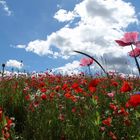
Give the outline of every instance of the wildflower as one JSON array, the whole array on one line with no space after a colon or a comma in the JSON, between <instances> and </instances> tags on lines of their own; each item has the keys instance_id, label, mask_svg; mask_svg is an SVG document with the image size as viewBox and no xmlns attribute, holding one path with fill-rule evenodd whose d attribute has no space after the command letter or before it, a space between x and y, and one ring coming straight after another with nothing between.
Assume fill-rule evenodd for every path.
<instances>
[{"instance_id":1,"label":"wildflower","mask_svg":"<svg viewBox=\"0 0 140 140\"><path fill-rule=\"evenodd\" d=\"M119 114L122 115L120 114L127 116L128 114L128 113L122 106L119 111L118 109L118 114Z\"/></svg>"},{"instance_id":2,"label":"wildflower","mask_svg":"<svg viewBox=\"0 0 140 140\"><path fill-rule=\"evenodd\" d=\"M130 106L129 102L128 101L125 105L126 108L129 108Z\"/></svg>"},{"instance_id":3,"label":"wildflower","mask_svg":"<svg viewBox=\"0 0 140 140\"><path fill-rule=\"evenodd\" d=\"M80 86L76 83L73 83L72 86L73 89L76 89Z\"/></svg>"},{"instance_id":4,"label":"wildflower","mask_svg":"<svg viewBox=\"0 0 140 140\"><path fill-rule=\"evenodd\" d=\"M73 95L69 98L74 102L77 102L77 98Z\"/></svg>"},{"instance_id":5,"label":"wildflower","mask_svg":"<svg viewBox=\"0 0 140 140\"><path fill-rule=\"evenodd\" d=\"M139 106L140 104L140 94L133 94L135 95L131 95L129 101L127 102L130 106L135 107Z\"/></svg>"},{"instance_id":6,"label":"wildflower","mask_svg":"<svg viewBox=\"0 0 140 140\"><path fill-rule=\"evenodd\" d=\"M125 33L123 38L119 40L115 40L117 44L118 42L119 46L126 47L124 46L134 45L139 46L140 42L138 41L138 37L139 33L137 32L129 32Z\"/></svg>"},{"instance_id":7,"label":"wildflower","mask_svg":"<svg viewBox=\"0 0 140 140\"><path fill-rule=\"evenodd\" d=\"M90 87L96 87L100 82L100 80L98 79L94 79L90 81L89 86Z\"/></svg>"},{"instance_id":8,"label":"wildflower","mask_svg":"<svg viewBox=\"0 0 140 140\"><path fill-rule=\"evenodd\" d=\"M58 92L59 91L61 87L58 85L55 87L55 91Z\"/></svg>"},{"instance_id":9,"label":"wildflower","mask_svg":"<svg viewBox=\"0 0 140 140\"><path fill-rule=\"evenodd\" d=\"M93 59L89 58L82 58L80 61L80 65L83 66L89 66L93 63Z\"/></svg>"},{"instance_id":10,"label":"wildflower","mask_svg":"<svg viewBox=\"0 0 140 140\"><path fill-rule=\"evenodd\" d=\"M42 95L41 93L41 98L42 100L46 100L47 98L47 96L44 92Z\"/></svg>"},{"instance_id":11,"label":"wildflower","mask_svg":"<svg viewBox=\"0 0 140 140\"><path fill-rule=\"evenodd\" d=\"M115 87L119 86L118 85L118 83L114 81L113 80L111 84Z\"/></svg>"},{"instance_id":12,"label":"wildflower","mask_svg":"<svg viewBox=\"0 0 140 140\"><path fill-rule=\"evenodd\" d=\"M117 138L113 132L111 131L110 130L109 135L112 139L113 140L117 140Z\"/></svg>"},{"instance_id":13,"label":"wildflower","mask_svg":"<svg viewBox=\"0 0 140 140\"><path fill-rule=\"evenodd\" d=\"M105 127L101 126L103 127L100 127L100 131L103 131L101 132L105 131Z\"/></svg>"},{"instance_id":14,"label":"wildflower","mask_svg":"<svg viewBox=\"0 0 140 140\"><path fill-rule=\"evenodd\" d=\"M62 90L66 90L68 87L67 83L66 85L65 83L62 87Z\"/></svg>"},{"instance_id":15,"label":"wildflower","mask_svg":"<svg viewBox=\"0 0 140 140\"><path fill-rule=\"evenodd\" d=\"M129 52L129 56L133 57L137 57L140 56L140 47L136 47L135 49Z\"/></svg>"},{"instance_id":16,"label":"wildflower","mask_svg":"<svg viewBox=\"0 0 140 140\"><path fill-rule=\"evenodd\" d=\"M39 90L43 93L44 93L48 90L46 88L42 88Z\"/></svg>"},{"instance_id":17,"label":"wildflower","mask_svg":"<svg viewBox=\"0 0 140 140\"><path fill-rule=\"evenodd\" d=\"M10 138L10 134L7 130L5 126L2 130L2 133L4 137L4 140L8 140Z\"/></svg>"},{"instance_id":18,"label":"wildflower","mask_svg":"<svg viewBox=\"0 0 140 140\"><path fill-rule=\"evenodd\" d=\"M92 93L95 93L96 91L96 87L89 87L89 91Z\"/></svg>"},{"instance_id":19,"label":"wildflower","mask_svg":"<svg viewBox=\"0 0 140 140\"><path fill-rule=\"evenodd\" d=\"M41 81L39 84L40 87L44 87L46 84L46 83Z\"/></svg>"},{"instance_id":20,"label":"wildflower","mask_svg":"<svg viewBox=\"0 0 140 140\"><path fill-rule=\"evenodd\" d=\"M53 93L52 91L50 94L50 99L53 99L55 95L54 91Z\"/></svg>"},{"instance_id":21,"label":"wildflower","mask_svg":"<svg viewBox=\"0 0 140 140\"><path fill-rule=\"evenodd\" d=\"M30 96L29 94L25 96L25 98L28 102L29 101L31 97Z\"/></svg>"},{"instance_id":22,"label":"wildflower","mask_svg":"<svg viewBox=\"0 0 140 140\"><path fill-rule=\"evenodd\" d=\"M71 111L74 113L76 112L76 107L73 107Z\"/></svg>"},{"instance_id":23,"label":"wildflower","mask_svg":"<svg viewBox=\"0 0 140 140\"><path fill-rule=\"evenodd\" d=\"M71 94L69 93L67 93L63 95L67 98L70 98L71 96Z\"/></svg>"},{"instance_id":24,"label":"wildflower","mask_svg":"<svg viewBox=\"0 0 140 140\"><path fill-rule=\"evenodd\" d=\"M26 94L30 89L28 86L23 89L23 93Z\"/></svg>"},{"instance_id":25,"label":"wildflower","mask_svg":"<svg viewBox=\"0 0 140 140\"><path fill-rule=\"evenodd\" d=\"M122 91L120 92L127 92L132 90L132 89L128 82L124 81L122 86L120 90Z\"/></svg>"},{"instance_id":26,"label":"wildflower","mask_svg":"<svg viewBox=\"0 0 140 140\"><path fill-rule=\"evenodd\" d=\"M139 76L140 74L140 68L137 58L138 55L139 57L140 53L138 46L139 48L140 46L140 41L138 41L138 37L139 33L137 32L128 32L127 34L126 32L123 38L119 40L115 40L121 47L122 45L122 47L131 45L132 50L133 51L129 52L129 54L132 58L133 56L138 70L139 72ZM137 46L135 47L137 48L133 49L133 45Z\"/></svg>"},{"instance_id":27,"label":"wildflower","mask_svg":"<svg viewBox=\"0 0 140 140\"><path fill-rule=\"evenodd\" d=\"M114 92L110 92L112 93L107 93L108 97L109 97L113 98L115 94Z\"/></svg>"},{"instance_id":28,"label":"wildflower","mask_svg":"<svg viewBox=\"0 0 140 140\"><path fill-rule=\"evenodd\" d=\"M110 102L109 108L110 106L110 109L114 110L112 111L117 111L118 109L118 108L115 104L111 103Z\"/></svg>"},{"instance_id":29,"label":"wildflower","mask_svg":"<svg viewBox=\"0 0 140 140\"><path fill-rule=\"evenodd\" d=\"M37 108L39 106L40 102L41 101L34 101L33 104L34 107Z\"/></svg>"},{"instance_id":30,"label":"wildflower","mask_svg":"<svg viewBox=\"0 0 140 140\"><path fill-rule=\"evenodd\" d=\"M109 117L108 118L102 121L102 122L104 125L111 126L112 119L113 118Z\"/></svg>"}]
</instances>

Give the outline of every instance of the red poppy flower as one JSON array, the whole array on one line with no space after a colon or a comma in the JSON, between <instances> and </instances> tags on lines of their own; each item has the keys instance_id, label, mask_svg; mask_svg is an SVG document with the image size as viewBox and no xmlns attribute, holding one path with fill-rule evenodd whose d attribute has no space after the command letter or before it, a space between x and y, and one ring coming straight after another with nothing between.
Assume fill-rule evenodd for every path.
<instances>
[{"instance_id":1,"label":"red poppy flower","mask_svg":"<svg viewBox=\"0 0 140 140\"><path fill-rule=\"evenodd\" d=\"M115 104L111 103L110 102L109 108L110 106L110 109L114 110L112 111L117 111L118 109L118 108Z\"/></svg>"},{"instance_id":2,"label":"red poppy flower","mask_svg":"<svg viewBox=\"0 0 140 140\"><path fill-rule=\"evenodd\" d=\"M121 107L119 111L118 109L118 114L126 116L129 114L124 108L125 107Z\"/></svg>"},{"instance_id":3,"label":"red poppy flower","mask_svg":"<svg viewBox=\"0 0 140 140\"><path fill-rule=\"evenodd\" d=\"M125 81L124 81L122 86L120 90L122 91L120 92L127 92L132 90L132 89L129 83Z\"/></svg>"},{"instance_id":4,"label":"red poppy flower","mask_svg":"<svg viewBox=\"0 0 140 140\"><path fill-rule=\"evenodd\" d=\"M76 107L73 107L71 111L74 113L76 112Z\"/></svg>"},{"instance_id":5,"label":"red poppy flower","mask_svg":"<svg viewBox=\"0 0 140 140\"><path fill-rule=\"evenodd\" d=\"M109 117L108 118L102 121L102 122L104 125L111 126L112 119L113 118Z\"/></svg>"},{"instance_id":6,"label":"red poppy flower","mask_svg":"<svg viewBox=\"0 0 140 140\"><path fill-rule=\"evenodd\" d=\"M113 132L111 131L110 130L109 135L112 139L113 140L117 140L117 138Z\"/></svg>"},{"instance_id":7,"label":"red poppy flower","mask_svg":"<svg viewBox=\"0 0 140 140\"><path fill-rule=\"evenodd\" d=\"M98 79L94 79L90 81L89 86L90 87L95 87L99 84L100 80Z\"/></svg>"},{"instance_id":8,"label":"red poppy flower","mask_svg":"<svg viewBox=\"0 0 140 140\"><path fill-rule=\"evenodd\" d=\"M28 102L30 99L30 94L29 94L25 96L25 98Z\"/></svg>"},{"instance_id":9,"label":"red poppy flower","mask_svg":"<svg viewBox=\"0 0 140 140\"><path fill-rule=\"evenodd\" d=\"M96 87L89 87L89 91L92 93L95 93L96 91Z\"/></svg>"},{"instance_id":10,"label":"red poppy flower","mask_svg":"<svg viewBox=\"0 0 140 140\"><path fill-rule=\"evenodd\" d=\"M42 88L39 90L43 93L44 93L48 90L46 88Z\"/></svg>"},{"instance_id":11,"label":"red poppy flower","mask_svg":"<svg viewBox=\"0 0 140 140\"><path fill-rule=\"evenodd\" d=\"M139 106L140 104L140 94L133 94L135 95L131 95L129 101L127 102L130 106L135 107Z\"/></svg>"},{"instance_id":12,"label":"red poppy flower","mask_svg":"<svg viewBox=\"0 0 140 140\"><path fill-rule=\"evenodd\" d=\"M47 96L44 92L42 95L41 93L41 98L42 100L46 100L47 98Z\"/></svg>"},{"instance_id":13,"label":"red poppy flower","mask_svg":"<svg viewBox=\"0 0 140 140\"><path fill-rule=\"evenodd\" d=\"M63 95L67 98L70 98L71 96L71 94L69 93L67 93Z\"/></svg>"},{"instance_id":14,"label":"red poppy flower","mask_svg":"<svg viewBox=\"0 0 140 140\"><path fill-rule=\"evenodd\" d=\"M113 80L111 84L115 87L119 86L118 85L118 82L114 81Z\"/></svg>"},{"instance_id":15,"label":"red poppy flower","mask_svg":"<svg viewBox=\"0 0 140 140\"><path fill-rule=\"evenodd\" d=\"M79 84L77 83L73 83L72 86L73 89L75 89L79 87Z\"/></svg>"}]
</instances>

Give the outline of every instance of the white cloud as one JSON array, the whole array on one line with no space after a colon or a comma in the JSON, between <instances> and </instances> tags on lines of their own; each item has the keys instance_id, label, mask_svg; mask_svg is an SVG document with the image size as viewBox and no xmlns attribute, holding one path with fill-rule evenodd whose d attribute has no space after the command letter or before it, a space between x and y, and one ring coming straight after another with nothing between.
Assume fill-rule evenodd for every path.
<instances>
[{"instance_id":1,"label":"white cloud","mask_svg":"<svg viewBox=\"0 0 140 140\"><path fill-rule=\"evenodd\" d=\"M29 42L28 47L24 48L27 50L25 51L33 52L41 56L44 55L48 54L52 54L53 52L50 50L49 45L49 40L47 44L46 41L42 40L36 40L34 41Z\"/></svg>"},{"instance_id":2,"label":"white cloud","mask_svg":"<svg viewBox=\"0 0 140 140\"><path fill-rule=\"evenodd\" d=\"M17 45L16 48L26 48L26 45ZM16 46L10 45L13 47L14 47Z\"/></svg>"},{"instance_id":3,"label":"white cloud","mask_svg":"<svg viewBox=\"0 0 140 140\"><path fill-rule=\"evenodd\" d=\"M2 5L3 9L7 14L9 17L12 13L12 10L11 12L5 0L0 0L0 5Z\"/></svg>"},{"instance_id":4,"label":"white cloud","mask_svg":"<svg viewBox=\"0 0 140 140\"><path fill-rule=\"evenodd\" d=\"M71 75L74 74L79 74L81 72L81 68L79 64L81 63L78 61L73 61L72 63L68 63L65 65L61 67L55 68L54 67L53 71L58 73Z\"/></svg>"},{"instance_id":5,"label":"white cloud","mask_svg":"<svg viewBox=\"0 0 140 140\"><path fill-rule=\"evenodd\" d=\"M127 52L132 48L128 47L123 49L116 44L114 40L122 37L125 30L131 24L138 23L138 20L136 16L135 9L131 3L126 2L122 0L111 0L107 1L99 0L84 0L76 5L72 11L68 11L63 9L61 9L55 13L54 17L60 22L69 21L66 25L57 31L52 33L48 36L47 36L46 40L36 40L29 42L26 46L25 51L33 52L41 56L45 55L57 58L57 57L61 57L67 59L71 56L74 55L73 50L76 50L86 52L94 56L102 56L105 54L107 55L112 54L109 59L114 59L114 57L123 57L127 58ZM57 51L55 51L51 48L55 47ZM71 23L75 23L75 26L72 26ZM76 22L77 16L79 20Z\"/></svg>"},{"instance_id":6,"label":"white cloud","mask_svg":"<svg viewBox=\"0 0 140 140\"><path fill-rule=\"evenodd\" d=\"M24 66L23 63L16 60L8 60L6 63L7 68L8 67L12 67L20 69Z\"/></svg>"},{"instance_id":7,"label":"white cloud","mask_svg":"<svg viewBox=\"0 0 140 140\"><path fill-rule=\"evenodd\" d=\"M65 9L61 9L55 13L54 18L58 20L59 22L63 22L73 20L75 16L75 14L73 12L64 10Z\"/></svg>"}]
</instances>

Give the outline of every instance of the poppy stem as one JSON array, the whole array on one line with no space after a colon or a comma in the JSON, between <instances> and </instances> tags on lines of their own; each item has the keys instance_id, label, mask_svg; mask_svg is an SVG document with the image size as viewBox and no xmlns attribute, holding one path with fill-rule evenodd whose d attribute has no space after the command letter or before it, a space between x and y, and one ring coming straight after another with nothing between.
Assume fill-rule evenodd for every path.
<instances>
[{"instance_id":1,"label":"poppy stem","mask_svg":"<svg viewBox=\"0 0 140 140\"><path fill-rule=\"evenodd\" d=\"M91 77L92 79L91 68L90 70L90 65L88 65L88 68L89 74Z\"/></svg>"},{"instance_id":2,"label":"poppy stem","mask_svg":"<svg viewBox=\"0 0 140 140\"><path fill-rule=\"evenodd\" d=\"M139 72L139 77L140 75L140 67L137 59L135 55L135 52L133 48L133 45L131 45L132 50L134 54L134 57L137 68Z\"/></svg>"}]
</instances>

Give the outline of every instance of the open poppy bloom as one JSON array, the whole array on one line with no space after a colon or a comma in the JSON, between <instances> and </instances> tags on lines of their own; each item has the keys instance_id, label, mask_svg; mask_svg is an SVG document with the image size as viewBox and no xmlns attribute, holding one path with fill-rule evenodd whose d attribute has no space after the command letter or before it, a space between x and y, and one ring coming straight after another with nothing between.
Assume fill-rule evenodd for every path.
<instances>
[{"instance_id":1,"label":"open poppy bloom","mask_svg":"<svg viewBox=\"0 0 140 140\"><path fill-rule=\"evenodd\" d=\"M102 121L102 122L104 125L111 126L112 119L113 118L109 117L108 118Z\"/></svg>"},{"instance_id":2,"label":"open poppy bloom","mask_svg":"<svg viewBox=\"0 0 140 140\"><path fill-rule=\"evenodd\" d=\"M140 46L140 41L138 41L138 37L139 33L137 32L128 32L126 33L125 33L123 38L119 40L115 40L116 42L117 44L118 42L118 45L123 47L128 46L133 44L134 45L137 47L138 46Z\"/></svg>"},{"instance_id":3,"label":"open poppy bloom","mask_svg":"<svg viewBox=\"0 0 140 140\"><path fill-rule=\"evenodd\" d=\"M140 94L133 94L135 95L131 95L129 100L128 103L130 106L135 107L139 106L140 104Z\"/></svg>"},{"instance_id":4,"label":"open poppy bloom","mask_svg":"<svg viewBox=\"0 0 140 140\"><path fill-rule=\"evenodd\" d=\"M132 90L132 88L128 82L124 81L122 86L120 90L122 91L120 92L128 92Z\"/></svg>"},{"instance_id":5,"label":"open poppy bloom","mask_svg":"<svg viewBox=\"0 0 140 140\"><path fill-rule=\"evenodd\" d=\"M82 58L80 61L80 66L90 66L93 62L94 61L90 58Z\"/></svg>"},{"instance_id":6,"label":"open poppy bloom","mask_svg":"<svg viewBox=\"0 0 140 140\"><path fill-rule=\"evenodd\" d=\"M128 32L126 33L125 33L123 38L119 40L115 40L118 45L123 47L131 45L132 51L129 52L129 56L134 57L137 68L139 72L139 76L140 74L140 67L138 61L136 57L140 56L140 41L138 41L138 39L139 33L137 32ZM135 47L137 48L133 49L133 45L137 46Z\"/></svg>"},{"instance_id":7,"label":"open poppy bloom","mask_svg":"<svg viewBox=\"0 0 140 140\"><path fill-rule=\"evenodd\" d=\"M133 57L137 57L140 56L140 47L136 47L135 49L129 52L129 56Z\"/></svg>"}]
</instances>

